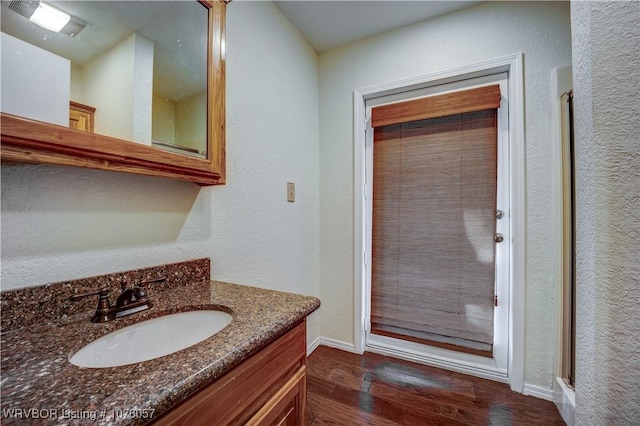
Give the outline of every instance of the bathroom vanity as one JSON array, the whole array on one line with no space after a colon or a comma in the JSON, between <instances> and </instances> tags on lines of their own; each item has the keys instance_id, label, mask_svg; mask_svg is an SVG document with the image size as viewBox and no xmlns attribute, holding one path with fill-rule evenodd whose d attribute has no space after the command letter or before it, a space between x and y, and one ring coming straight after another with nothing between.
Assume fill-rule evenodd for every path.
<instances>
[{"instance_id":1,"label":"bathroom vanity","mask_svg":"<svg viewBox=\"0 0 640 426\"><path fill-rule=\"evenodd\" d=\"M17 290L2 292L2 424L23 424L27 416L32 424L191 424L215 425L234 424L305 424L306 316L318 308L321 302L316 298L209 280L208 258L196 261ZM180 312L212 309L224 310L233 316L229 324L211 337L180 351L144 362L105 368L81 368L70 363L69 358L85 345L109 333L145 320ZM103 323L90 322L95 310L95 299L69 303L69 296L107 285L115 288L125 275L129 283L162 275L167 277L166 282L150 284L147 290L154 307L144 311Z\"/></svg>"},{"instance_id":2,"label":"bathroom vanity","mask_svg":"<svg viewBox=\"0 0 640 426\"><path fill-rule=\"evenodd\" d=\"M264 425L305 425L306 393L306 357L305 320L293 329L251 357L219 379L173 409L155 423L159 425L182 424L196 425L231 424Z\"/></svg>"}]
</instances>

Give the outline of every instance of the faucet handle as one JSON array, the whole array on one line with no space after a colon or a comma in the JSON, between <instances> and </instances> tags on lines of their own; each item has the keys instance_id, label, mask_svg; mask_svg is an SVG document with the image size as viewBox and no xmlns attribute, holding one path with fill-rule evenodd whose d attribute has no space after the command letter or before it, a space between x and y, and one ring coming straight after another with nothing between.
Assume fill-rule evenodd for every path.
<instances>
[{"instance_id":1,"label":"faucet handle","mask_svg":"<svg viewBox=\"0 0 640 426\"><path fill-rule=\"evenodd\" d=\"M77 301L83 298L95 295L100 295L100 298L107 297L109 293L109 289L107 287L103 287L98 290L94 292L87 293L81 294L75 294L70 297L69 300L73 301Z\"/></svg>"},{"instance_id":2,"label":"faucet handle","mask_svg":"<svg viewBox=\"0 0 640 426\"><path fill-rule=\"evenodd\" d=\"M94 322L105 322L115 318L115 314L112 310L110 304L108 294L109 296L109 289L106 287L102 287L97 291L88 293L73 295L70 298L71 301L77 301L85 297L96 295L99 295L98 305L96 309L95 313L91 321Z\"/></svg>"},{"instance_id":3,"label":"faucet handle","mask_svg":"<svg viewBox=\"0 0 640 426\"><path fill-rule=\"evenodd\" d=\"M149 284L166 281L166 277L162 276L156 278L155 279L143 280L138 283L138 286L143 287Z\"/></svg>"},{"instance_id":4,"label":"faucet handle","mask_svg":"<svg viewBox=\"0 0 640 426\"><path fill-rule=\"evenodd\" d=\"M147 291L145 288L146 285L153 283L165 281L166 279L164 276L153 279L140 281L134 288L137 299L141 301L148 301Z\"/></svg>"}]
</instances>

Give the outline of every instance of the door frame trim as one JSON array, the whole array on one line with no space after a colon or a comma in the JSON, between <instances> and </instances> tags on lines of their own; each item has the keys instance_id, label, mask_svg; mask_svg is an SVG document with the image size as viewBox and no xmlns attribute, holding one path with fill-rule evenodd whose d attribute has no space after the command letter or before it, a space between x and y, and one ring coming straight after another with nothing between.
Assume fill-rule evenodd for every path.
<instances>
[{"instance_id":1,"label":"door frame trim","mask_svg":"<svg viewBox=\"0 0 640 426\"><path fill-rule=\"evenodd\" d=\"M354 188L353 192L354 212L354 345L356 353L364 353L366 330L365 306L367 302L365 265L366 259L366 177L365 150L366 110L365 103L367 99L384 96L395 92L399 89L410 90L457 81L466 78L472 78L492 73L507 72L510 98L509 131L510 146L509 157L511 230L509 269L509 346L507 380L512 390L522 393L524 386L525 284L525 246L526 240L525 177L524 86L523 53L518 53L465 66L449 69L407 79L355 89L353 95L354 112L353 116Z\"/></svg>"}]
</instances>

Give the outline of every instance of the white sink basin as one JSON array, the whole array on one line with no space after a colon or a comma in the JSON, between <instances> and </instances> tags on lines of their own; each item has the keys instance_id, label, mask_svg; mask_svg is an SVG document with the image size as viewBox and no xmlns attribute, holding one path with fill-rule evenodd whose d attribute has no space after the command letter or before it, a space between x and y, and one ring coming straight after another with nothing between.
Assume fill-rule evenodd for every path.
<instances>
[{"instance_id":1,"label":"white sink basin","mask_svg":"<svg viewBox=\"0 0 640 426\"><path fill-rule=\"evenodd\" d=\"M200 310L179 313L163 316L138 323L113 332L87 344L70 358L70 362L76 366L94 368L100 368L120 366L146 361L176 352L198 343L214 335L230 323L232 316L225 312L213 310Z\"/></svg>"}]
</instances>

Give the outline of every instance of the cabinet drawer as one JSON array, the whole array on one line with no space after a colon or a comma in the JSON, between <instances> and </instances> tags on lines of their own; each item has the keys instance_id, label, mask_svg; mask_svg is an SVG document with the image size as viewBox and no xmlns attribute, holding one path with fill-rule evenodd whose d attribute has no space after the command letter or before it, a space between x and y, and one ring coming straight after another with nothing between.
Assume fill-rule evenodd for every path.
<instances>
[{"instance_id":1,"label":"cabinet drawer","mask_svg":"<svg viewBox=\"0 0 640 426\"><path fill-rule=\"evenodd\" d=\"M246 424L246 426L298 426L305 425L306 403L306 366L302 365L287 382Z\"/></svg>"}]
</instances>

